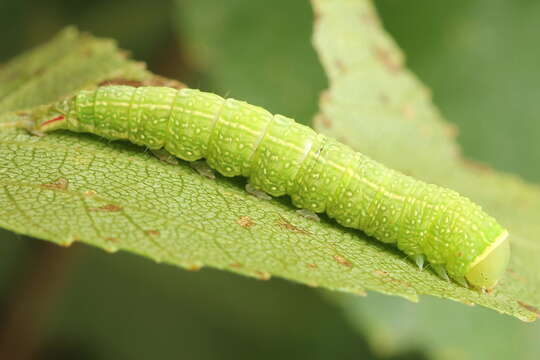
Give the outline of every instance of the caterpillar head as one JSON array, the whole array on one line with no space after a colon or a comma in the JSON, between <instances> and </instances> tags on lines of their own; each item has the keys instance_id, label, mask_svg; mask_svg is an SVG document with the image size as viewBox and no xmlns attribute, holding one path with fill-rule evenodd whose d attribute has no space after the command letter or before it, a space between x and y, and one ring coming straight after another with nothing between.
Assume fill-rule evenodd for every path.
<instances>
[{"instance_id":1,"label":"caterpillar head","mask_svg":"<svg viewBox=\"0 0 540 360\"><path fill-rule=\"evenodd\" d=\"M67 115L69 111L69 102L65 100L52 105L45 106L41 107L35 111L32 115L33 121L33 131L40 132L45 132L65 127L64 123L65 124L67 120Z\"/></svg>"},{"instance_id":2,"label":"caterpillar head","mask_svg":"<svg viewBox=\"0 0 540 360\"><path fill-rule=\"evenodd\" d=\"M490 289L494 287L506 269L509 261L510 253L510 247L508 239L508 232L505 231L499 235L492 245L485 249L483 253L476 258L467 274L465 276L469 283L477 288Z\"/></svg>"}]
</instances>

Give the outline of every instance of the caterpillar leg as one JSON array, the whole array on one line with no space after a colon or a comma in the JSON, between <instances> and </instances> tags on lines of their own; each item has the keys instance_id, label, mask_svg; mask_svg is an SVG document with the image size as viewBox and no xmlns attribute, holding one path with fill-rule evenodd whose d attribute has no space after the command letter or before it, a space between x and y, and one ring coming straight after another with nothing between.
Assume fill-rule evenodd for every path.
<instances>
[{"instance_id":1,"label":"caterpillar leg","mask_svg":"<svg viewBox=\"0 0 540 360\"><path fill-rule=\"evenodd\" d=\"M258 189L257 189L249 183L247 183L245 187L245 189L247 192L261 200L271 200L272 198L271 196L264 192Z\"/></svg>"},{"instance_id":2,"label":"caterpillar leg","mask_svg":"<svg viewBox=\"0 0 540 360\"><path fill-rule=\"evenodd\" d=\"M431 266L438 276L442 278L443 280L450 281L450 279L443 265L437 265L431 264Z\"/></svg>"},{"instance_id":3,"label":"caterpillar leg","mask_svg":"<svg viewBox=\"0 0 540 360\"><path fill-rule=\"evenodd\" d=\"M310 210L306 209L299 209L295 211L300 215L308 219L310 219L319 222L320 220L319 216L314 212Z\"/></svg>"},{"instance_id":4,"label":"caterpillar leg","mask_svg":"<svg viewBox=\"0 0 540 360\"><path fill-rule=\"evenodd\" d=\"M420 270L423 270L425 260L425 256L421 254L416 254L418 255L413 255L412 258L413 259Z\"/></svg>"},{"instance_id":5,"label":"caterpillar leg","mask_svg":"<svg viewBox=\"0 0 540 360\"><path fill-rule=\"evenodd\" d=\"M199 175L203 176L212 180L216 178L214 171L212 169L205 160L198 160L189 163L191 167L199 173Z\"/></svg>"},{"instance_id":6,"label":"caterpillar leg","mask_svg":"<svg viewBox=\"0 0 540 360\"><path fill-rule=\"evenodd\" d=\"M150 149L150 152L159 160L168 164L174 165L178 165L179 163L177 158L169 152L163 148L159 149Z\"/></svg>"},{"instance_id":7,"label":"caterpillar leg","mask_svg":"<svg viewBox=\"0 0 540 360\"><path fill-rule=\"evenodd\" d=\"M46 133L36 130L28 130L28 131L31 135L39 137L43 137L46 136Z\"/></svg>"},{"instance_id":8,"label":"caterpillar leg","mask_svg":"<svg viewBox=\"0 0 540 360\"><path fill-rule=\"evenodd\" d=\"M470 287L469 284L465 278L466 277L461 277L457 278L454 278L453 280L460 285L466 288L468 288Z\"/></svg>"}]
</instances>

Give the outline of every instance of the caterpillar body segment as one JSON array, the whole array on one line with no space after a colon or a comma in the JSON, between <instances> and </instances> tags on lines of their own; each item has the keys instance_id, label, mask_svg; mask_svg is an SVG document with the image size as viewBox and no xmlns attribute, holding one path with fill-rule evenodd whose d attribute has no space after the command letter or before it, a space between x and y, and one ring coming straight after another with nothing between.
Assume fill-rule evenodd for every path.
<instances>
[{"instance_id":1,"label":"caterpillar body segment","mask_svg":"<svg viewBox=\"0 0 540 360\"><path fill-rule=\"evenodd\" d=\"M343 144L281 115L273 115L260 107L192 89L176 89L161 87L106 86L92 91L81 91L75 96L53 105L46 111L37 115L34 130L44 132L60 129L92 133L111 140L122 139L156 150L162 148L184 160L195 161L204 158L210 166L225 176L246 176L253 188L261 190L273 196L289 195L296 207L319 213L325 212L343 226L359 229L383 242L392 243L413 259L424 257L438 269L442 269L453 279L462 284L466 278L474 287L493 288L506 268L510 252L507 231L473 202L452 190L426 183L392 170Z\"/></svg>"}]
</instances>

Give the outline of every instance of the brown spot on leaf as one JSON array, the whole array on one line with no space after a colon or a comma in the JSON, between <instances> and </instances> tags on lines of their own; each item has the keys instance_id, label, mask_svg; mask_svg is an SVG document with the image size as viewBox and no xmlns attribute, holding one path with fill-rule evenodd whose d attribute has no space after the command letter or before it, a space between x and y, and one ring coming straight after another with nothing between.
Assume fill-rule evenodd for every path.
<instances>
[{"instance_id":1,"label":"brown spot on leaf","mask_svg":"<svg viewBox=\"0 0 540 360\"><path fill-rule=\"evenodd\" d=\"M319 22L322 16L320 10L316 4L317 3L313 3L312 7L313 9L313 21L315 22Z\"/></svg>"},{"instance_id":2,"label":"brown spot on leaf","mask_svg":"<svg viewBox=\"0 0 540 360\"><path fill-rule=\"evenodd\" d=\"M142 81L130 79L120 78L108 79L100 83L99 86L123 85L135 87L148 86L158 86L169 87L177 89L181 89L186 87L186 85L176 80L170 79L160 76L153 76L150 78Z\"/></svg>"},{"instance_id":3,"label":"brown spot on leaf","mask_svg":"<svg viewBox=\"0 0 540 360\"><path fill-rule=\"evenodd\" d=\"M348 260L343 257L339 255L334 255L333 257L336 261L338 263L345 266L349 267L353 266L352 265Z\"/></svg>"},{"instance_id":4,"label":"brown spot on leaf","mask_svg":"<svg viewBox=\"0 0 540 360\"><path fill-rule=\"evenodd\" d=\"M508 274L514 279L524 283L527 283L527 279L524 277L515 272L512 268L508 268L507 271Z\"/></svg>"},{"instance_id":5,"label":"brown spot on leaf","mask_svg":"<svg viewBox=\"0 0 540 360\"><path fill-rule=\"evenodd\" d=\"M343 61L339 59L338 58L335 62L336 67L338 68L341 73L344 73L348 71L347 67Z\"/></svg>"},{"instance_id":6,"label":"brown spot on leaf","mask_svg":"<svg viewBox=\"0 0 540 360\"><path fill-rule=\"evenodd\" d=\"M237 224L241 226L243 228L247 229L255 225L255 222L248 216L241 216L236 220Z\"/></svg>"},{"instance_id":7,"label":"brown spot on leaf","mask_svg":"<svg viewBox=\"0 0 540 360\"><path fill-rule=\"evenodd\" d=\"M380 270L375 270L374 269L373 274L379 277L381 277L381 281L385 283L396 283L404 286L411 287L412 285L408 282L404 280L397 279L391 276L389 272L388 271Z\"/></svg>"},{"instance_id":8,"label":"brown spot on leaf","mask_svg":"<svg viewBox=\"0 0 540 360\"><path fill-rule=\"evenodd\" d=\"M487 165L477 161L466 158L463 157L462 160L465 166L476 171L478 171L482 173L488 173L492 172L492 169Z\"/></svg>"},{"instance_id":9,"label":"brown spot on leaf","mask_svg":"<svg viewBox=\"0 0 540 360\"><path fill-rule=\"evenodd\" d=\"M386 94L383 93L379 94L379 96L381 103L386 105L390 103L390 97Z\"/></svg>"},{"instance_id":10,"label":"brown spot on leaf","mask_svg":"<svg viewBox=\"0 0 540 360\"><path fill-rule=\"evenodd\" d=\"M146 230L145 233L149 235L155 236L159 236L160 235L160 231L159 230L151 229L150 230Z\"/></svg>"},{"instance_id":11,"label":"brown spot on leaf","mask_svg":"<svg viewBox=\"0 0 540 360\"><path fill-rule=\"evenodd\" d=\"M415 110L413 106L409 104L405 104L401 109L401 111L406 120L411 120L415 118L416 114Z\"/></svg>"},{"instance_id":12,"label":"brown spot on leaf","mask_svg":"<svg viewBox=\"0 0 540 360\"><path fill-rule=\"evenodd\" d=\"M150 79L143 81L144 86L160 86L169 87L173 88L178 89L186 88L187 86L183 83L179 81L160 76L155 75L150 78Z\"/></svg>"},{"instance_id":13,"label":"brown spot on leaf","mask_svg":"<svg viewBox=\"0 0 540 360\"><path fill-rule=\"evenodd\" d=\"M280 217L276 222L279 226L287 230L297 233L307 235L313 235L310 232L300 228L292 224L284 218Z\"/></svg>"},{"instance_id":14,"label":"brown spot on leaf","mask_svg":"<svg viewBox=\"0 0 540 360\"><path fill-rule=\"evenodd\" d=\"M449 137L454 138L459 134L459 129L457 125L450 123L445 123L444 126L443 130L445 135Z\"/></svg>"},{"instance_id":15,"label":"brown spot on leaf","mask_svg":"<svg viewBox=\"0 0 540 360\"><path fill-rule=\"evenodd\" d=\"M115 237L106 237L105 240L109 242L116 243L120 242L119 241L119 239Z\"/></svg>"},{"instance_id":16,"label":"brown spot on leaf","mask_svg":"<svg viewBox=\"0 0 540 360\"><path fill-rule=\"evenodd\" d=\"M60 178L55 181L51 183L42 184L41 187L46 189L59 190L66 190L68 187L69 183L67 179L64 178Z\"/></svg>"},{"instance_id":17,"label":"brown spot on leaf","mask_svg":"<svg viewBox=\"0 0 540 360\"><path fill-rule=\"evenodd\" d=\"M318 267L317 264L312 263L308 263L310 264L306 264L308 265L306 266L312 269L316 269Z\"/></svg>"},{"instance_id":18,"label":"brown spot on leaf","mask_svg":"<svg viewBox=\"0 0 540 360\"><path fill-rule=\"evenodd\" d=\"M331 101L331 96L328 90L325 90L321 92L320 97L320 103L323 104L327 103Z\"/></svg>"},{"instance_id":19,"label":"brown spot on leaf","mask_svg":"<svg viewBox=\"0 0 540 360\"><path fill-rule=\"evenodd\" d=\"M402 67L398 59L388 50L375 46L373 49L375 56L387 69L389 72L396 73L401 70Z\"/></svg>"},{"instance_id":20,"label":"brown spot on leaf","mask_svg":"<svg viewBox=\"0 0 540 360\"><path fill-rule=\"evenodd\" d=\"M255 271L255 273L260 280L269 280L271 278L271 274L265 271Z\"/></svg>"},{"instance_id":21,"label":"brown spot on leaf","mask_svg":"<svg viewBox=\"0 0 540 360\"><path fill-rule=\"evenodd\" d=\"M235 268L242 268L243 266L243 264L239 263L233 263L228 265L230 266L228 267Z\"/></svg>"},{"instance_id":22,"label":"brown spot on leaf","mask_svg":"<svg viewBox=\"0 0 540 360\"><path fill-rule=\"evenodd\" d=\"M316 114L315 120L314 118L315 123L320 124L326 128L331 128L332 126L332 121L326 116L322 114L318 114L317 116Z\"/></svg>"},{"instance_id":23,"label":"brown spot on leaf","mask_svg":"<svg viewBox=\"0 0 540 360\"><path fill-rule=\"evenodd\" d=\"M82 52L82 54L86 57L90 57L94 54L94 50L91 48L85 48Z\"/></svg>"},{"instance_id":24,"label":"brown spot on leaf","mask_svg":"<svg viewBox=\"0 0 540 360\"><path fill-rule=\"evenodd\" d=\"M536 307L528 304L519 300L517 301L520 306L533 313L539 318L540 318L540 310Z\"/></svg>"},{"instance_id":25,"label":"brown spot on leaf","mask_svg":"<svg viewBox=\"0 0 540 360\"><path fill-rule=\"evenodd\" d=\"M483 287L482 292L487 295L492 295L494 292L494 288L484 288Z\"/></svg>"},{"instance_id":26,"label":"brown spot on leaf","mask_svg":"<svg viewBox=\"0 0 540 360\"><path fill-rule=\"evenodd\" d=\"M99 207L95 208L91 208L88 210L92 211L96 211L113 212L117 212L122 210L123 208L120 206L113 204L109 204Z\"/></svg>"},{"instance_id":27,"label":"brown spot on leaf","mask_svg":"<svg viewBox=\"0 0 540 360\"><path fill-rule=\"evenodd\" d=\"M144 86L143 85L142 81L127 79L122 78L118 78L116 79L110 79L103 81L97 85L99 86L103 86L122 85L136 87Z\"/></svg>"},{"instance_id":28,"label":"brown spot on leaf","mask_svg":"<svg viewBox=\"0 0 540 360\"><path fill-rule=\"evenodd\" d=\"M379 20L378 18L373 12L369 11L364 11L366 12L362 12L358 15L360 19L361 23L365 24L366 25L373 26L379 24Z\"/></svg>"},{"instance_id":29,"label":"brown spot on leaf","mask_svg":"<svg viewBox=\"0 0 540 360\"><path fill-rule=\"evenodd\" d=\"M83 194L84 196L91 197L96 195L97 194L96 191L92 190L87 190L89 191L85 191Z\"/></svg>"}]
</instances>

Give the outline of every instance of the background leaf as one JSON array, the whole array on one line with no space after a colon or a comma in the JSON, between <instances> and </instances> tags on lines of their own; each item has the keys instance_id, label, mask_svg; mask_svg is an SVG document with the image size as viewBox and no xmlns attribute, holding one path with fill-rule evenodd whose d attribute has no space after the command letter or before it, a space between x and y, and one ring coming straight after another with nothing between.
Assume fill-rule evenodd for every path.
<instances>
[{"instance_id":1,"label":"background leaf","mask_svg":"<svg viewBox=\"0 0 540 360\"><path fill-rule=\"evenodd\" d=\"M422 349L430 359L477 359L481 358L500 359L513 358L527 360L536 359L540 349L539 339L540 335L539 323L525 324L511 318L495 315L487 309L479 307L468 307L431 297L423 297L418 305L393 297L384 296L371 292L364 301L359 301L351 296L329 297L343 306L346 316L359 331L367 336L371 347L375 353L383 357L392 356L413 349Z\"/></svg>"}]
</instances>

